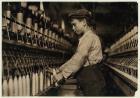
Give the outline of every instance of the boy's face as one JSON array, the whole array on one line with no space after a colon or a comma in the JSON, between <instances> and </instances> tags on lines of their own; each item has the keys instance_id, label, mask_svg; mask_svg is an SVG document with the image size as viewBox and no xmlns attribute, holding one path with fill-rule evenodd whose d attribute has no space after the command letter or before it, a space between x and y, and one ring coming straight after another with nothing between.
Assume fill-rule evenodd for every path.
<instances>
[{"instance_id":1,"label":"boy's face","mask_svg":"<svg viewBox=\"0 0 140 98\"><path fill-rule=\"evenodd\" d=\"M83 33L84 23L84 21L83 20L73 19L71 20L72 28L77 35L79 35Z\"/></svg>"}]
</instances>

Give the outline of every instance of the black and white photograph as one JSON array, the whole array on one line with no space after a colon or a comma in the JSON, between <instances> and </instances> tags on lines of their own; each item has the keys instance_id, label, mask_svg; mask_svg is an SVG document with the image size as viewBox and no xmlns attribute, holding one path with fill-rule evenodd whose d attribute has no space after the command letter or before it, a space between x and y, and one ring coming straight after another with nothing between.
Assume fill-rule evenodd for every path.
<instances>
[{"instance_id":1,"label":"black and white photograph","mask_svg":"<svg viewBox=\"0 0 140 98\"><path fill-rule=\"evenodd\" d=\"M61 97L65 96L82 97L119 97L134 97L138 89L138 2L135 1L131 2L118 2L112 2L78 1L67 2L63 1L27 1L25 0L15 1L1 1L1 14L2 22L1 29L2 46L1 83L1 88L2 96L42 96Z\"/></svg>"}]
</instances>

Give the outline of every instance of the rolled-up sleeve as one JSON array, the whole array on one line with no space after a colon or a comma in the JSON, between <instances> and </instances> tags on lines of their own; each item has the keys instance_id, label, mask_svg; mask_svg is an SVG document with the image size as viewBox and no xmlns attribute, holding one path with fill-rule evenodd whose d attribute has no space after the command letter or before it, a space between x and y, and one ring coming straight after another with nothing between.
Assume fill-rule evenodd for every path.
<instances>
[{"instance_id":1,"label":"rolled-up sleeve","mask_svg":"<svg viewBox=\"0 0 140 98\"><path fill-rule=\"evenodd\" d=\"M75 54L73 55L71 59L61 66L59 70L61 70L62 73L64 78L67 78L68 77L73 73L77 72L85 62L86 60L87 55L88 57L88 52L93 42L93 38L90 34L85 36L79 41L79 44Z\"/></svg>"}]
</instances>

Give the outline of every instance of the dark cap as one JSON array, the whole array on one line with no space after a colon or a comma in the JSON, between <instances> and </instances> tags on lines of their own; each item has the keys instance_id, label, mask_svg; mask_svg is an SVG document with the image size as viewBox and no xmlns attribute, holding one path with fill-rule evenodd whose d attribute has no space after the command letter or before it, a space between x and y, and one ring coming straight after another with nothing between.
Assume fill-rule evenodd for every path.
<instances>
[{"instance_id":1,"label":"dark cap","mask_svg":"<svg viewBox=\"0 0 140 98\"><path fill-rule=\"evenodd\" d=\"M88 18L92 16L90 11L89 11L85 9L78 9L80 10L75 10L69 13L68 16L70 18Z\"/></svg>"}]
</instances>

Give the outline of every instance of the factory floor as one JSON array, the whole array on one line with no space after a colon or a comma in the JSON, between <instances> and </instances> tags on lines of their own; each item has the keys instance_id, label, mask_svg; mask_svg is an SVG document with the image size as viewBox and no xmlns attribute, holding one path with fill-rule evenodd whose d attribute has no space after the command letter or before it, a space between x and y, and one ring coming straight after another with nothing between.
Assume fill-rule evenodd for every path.
<instances>
[{"instance_id":1,"label":"factory floor","mask_svg":"<svg viewBox=\"0 0 140 98\"><path fill-rule=\"evenodd\" d=\"M57 88L53 88L46 92L43 96L84 96L82 92L79 88L77 84L77 83L76 79L70 79L68 80L61 86ZM105 88L106 92L105 96L125 96L123 93L118 87L115 83L111 78L108 73L109 72L107 68L105 67L106 68L102 68L102 70L104 77L106 81L106 86Z\"/></svg>"}]
</instances>

